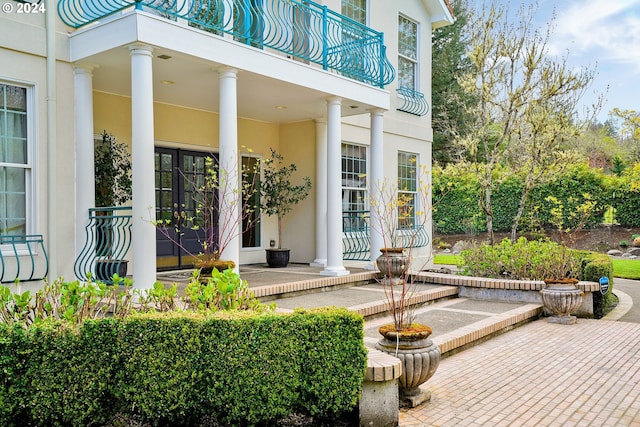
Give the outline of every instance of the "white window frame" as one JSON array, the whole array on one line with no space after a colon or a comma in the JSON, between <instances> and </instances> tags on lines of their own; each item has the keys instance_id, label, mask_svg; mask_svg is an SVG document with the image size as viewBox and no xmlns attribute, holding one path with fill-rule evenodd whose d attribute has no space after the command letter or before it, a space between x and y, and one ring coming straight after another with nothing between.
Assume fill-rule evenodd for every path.
<instances>
[{"instance_id":1,"label":"white window frame","mask_svg":"<svg viewBox=\"0 0 640 427\"><path fill-rule=\"evenodd\" d=\"M369 5L370 1L369 0L365 0L365 23L364 21L363 25L369 26L370 16L370 9ZM342 8L345 1L350 1L348 0L341 0L341 12L344 16L344 13L342 13ZM352 19L354 18L349 18Z\"/></svg>"},{"instance_id":2,"label":"white window frame","mask_svg":"<svg viewBox=\"0 0 640 427\"><path fill-rule=\"evenodd\" d=\"M402 227L398 220L398 231L412 231L417 222L417 217L416 212L420 211L418 192L419 194L419 189L418 174L420 158L418 153L399 150L397 153L398 161L398 168L397 186L398 198L403 194L411 194L413 197L413 210L411 218L411 223L409 227ZM411 157L415 158L414 167L414 176L413 178L415 190L409 190L401 188L401 178L407 180L407 176L400 176L400 155L406 156L407 158ZM408 163L403 163L401 164L405 165Z\"/></svg>"},{"instance_id":3,"label":"white window frame","mask_svg":"<svg viewBox=\"0 0 640 427\"><path fill-rule=\"evenodd\" d=\"M262 220L263 216L261 211L257 212L259 218L254 226L260 226L258 233L260 241L259 245L255 246L244 246L242 241L243 239L242 232L240 235L240 248L241 252L248 252L253 251L260 250L264 248L264 236L265 228ZM248 153L240 153L240 169L242 169L243 159L246 158L253 158L258 160L259 163L262 159L262 156L257 154L246 152ZM260 167L259 178L263 183L264 179L262 167ZM240 174L239 178L240 185L243 185L242 178L242 170L240 170ZM242 223L239 227L243 228ZM242 204L239 208L242 209Z\"/></svg>"},{"instance_id":4,"label":"white window frame","mask_svg":"<svg viewBox=\"0 0 640 427\"><path fill-rule=\"evenodd\" d=\"M400 59L406 60L414 64L414 78L413 87L408 88L419 92L420 84L420 23L403 14L398 14L398 31L397 29L398 36L398 74L400 71ZM400 19L403 19L415 25L416 31L416 44L415 46L416 58L411 58L401 54L400 51ZM398 83L400 86L400 76L398 76ZM404 99L404 96L400 95L398 96Z\"/></svg>"},{"instance_id":5,"label":"white window frame","mask_svg":"<svg viewBox=\"0 0 640 427\"><path fill-rule=\"evenodd\" d=\"M346 186L341 183L341 191L348 190L362 191L363 195L363 210L365 211L369 210L369 187L368 183L369 179L369 147L365 145L344 141L342 141L341 146L341 153L343 145L356 147L364 149L365 175L365 185L362 187ZM344 215L344 199L341 202L341 209ZM342 167L342 153L341 156L341 177L343 172ZM344 232L344 225L341 230Z\"/></svg>"},{"instance_id":6,"label":"white window frame","mask_svg":"<svg viewBox=\"0 0 640 427\"><path fill-rule=\"evenodd\" d=\"M27 162L23 164L0 162L0 167L6 167L21 168L25 170L25 235L34 234L35 226L37 219L35 213L35 196L36 192L35 183L34 165L36 164L35 155L35 149L36 99L36 85L32 82L5 79L0 78L0 84L24 88L26 89L27 128ZM0 250L3 256L10 257L15 257L15 253L11 244L0 245ZM19 256L30 254L26 244L18 244L16 248ZM38 252L38 248L31 251L36 255Z\"/></svg>"}]
</instances>

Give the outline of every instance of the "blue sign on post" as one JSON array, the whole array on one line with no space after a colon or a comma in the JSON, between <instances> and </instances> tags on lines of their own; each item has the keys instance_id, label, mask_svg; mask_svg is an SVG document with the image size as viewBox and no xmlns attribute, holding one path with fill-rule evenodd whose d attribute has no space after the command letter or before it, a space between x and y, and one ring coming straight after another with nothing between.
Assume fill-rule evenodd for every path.
<instances>
[{"instance_id":1,"label":"blue sign on post","mask_svg":"<svg viewBox=\"0 0 640 427\"><path fill-rule=\"evenodd\" d=\"M601 277L599 280L601 294L603 295L607 293L609 289L609 279L606 277Z\"/></svg>"}]
</instances>

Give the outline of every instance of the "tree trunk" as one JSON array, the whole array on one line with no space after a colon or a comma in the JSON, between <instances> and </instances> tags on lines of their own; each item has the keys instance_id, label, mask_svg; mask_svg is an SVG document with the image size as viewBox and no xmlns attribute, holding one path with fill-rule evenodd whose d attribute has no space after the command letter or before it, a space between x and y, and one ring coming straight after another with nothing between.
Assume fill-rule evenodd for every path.
<instances>
[{"instance_id":1,"label":"tree trunk","mask_svg":"<svg viewBox=\"0 0 640 427\"><path fill-rule=\"evenodd\" d=\"M516 239L517 230L519 225L519 222L524 212L525 207L529 192L528 189L524 188L519 204L518 210L515 216L512 224L511 235L511 239L512 243L515 243Z\"/></svg>"},{"instance_id":2,"label":"tree trunk","mask_svg":"<svg viewBox=\"0 0 640 427\"><path fill-rule=\"evenodd\" d=\"M282 249L282 216L280 215L279 214L277 218L278 226L278 249Z\"/></svg>"}]
</instances>

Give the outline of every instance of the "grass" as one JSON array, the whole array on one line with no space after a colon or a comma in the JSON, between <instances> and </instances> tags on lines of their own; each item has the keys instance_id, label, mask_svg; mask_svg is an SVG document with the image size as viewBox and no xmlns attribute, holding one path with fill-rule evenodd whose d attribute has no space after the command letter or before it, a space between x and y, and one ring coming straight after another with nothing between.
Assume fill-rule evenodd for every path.
<instances>
[{"instance_id":1,"label":"grass","mask_svg":"<svg viewBox=\"0 0 640 427\"><path fill-rule=\"evenodd\" d=\"M640 260L613 259L613 263L614 277L618 277L628 279L640 279Z\"/></svg>"},{"instance_id":2,"label":"grass","mask_svg":"<svg viewBox=\"0 0 640 427\"><path fill-rule=\"evenodd\" d=\"M434 258L434 264L455 265L457 265L460 260L461 262L461 258L459 255L447 254L437 254Z\"/></svg>"},{"instance_id":3,"label":"grass","mask_svg":"<svg viewBox=\"0 0 640 427\"><path fill-rule=\"evenodd\" d=\"M640 260L636 260L614 259L613 262L614 277L640 280ZM459 255L445 254L437 254L434 258L434 264L457 265L461 258Z\"/></svg>"}]
</instances>

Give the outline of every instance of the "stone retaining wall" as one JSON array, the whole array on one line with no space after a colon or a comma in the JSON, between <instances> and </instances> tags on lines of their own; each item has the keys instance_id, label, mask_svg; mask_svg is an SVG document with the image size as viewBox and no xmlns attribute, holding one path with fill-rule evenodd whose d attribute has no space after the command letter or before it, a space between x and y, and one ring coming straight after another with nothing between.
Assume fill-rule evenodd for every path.
<instances>
[{"instance_id":1,"label":"stone retaining wall","mask_svg":"<svg viewBox=\"0 0 640 427\"><path fill-rule=\"evenodd\" d=\"M426 283L455 286L459 288L458 296L479 300L493 300L518 303L531 303L542 304L540 292L545 286L544 281L495 279L429 272L419 272L414 275L416 280ZM599 303L600 285L595 282L580 281L576 286L584 292L584 297L582 305L574 315L585 318L593 318L598 311L595 305Z\"/></svg>"}]
</instances>

